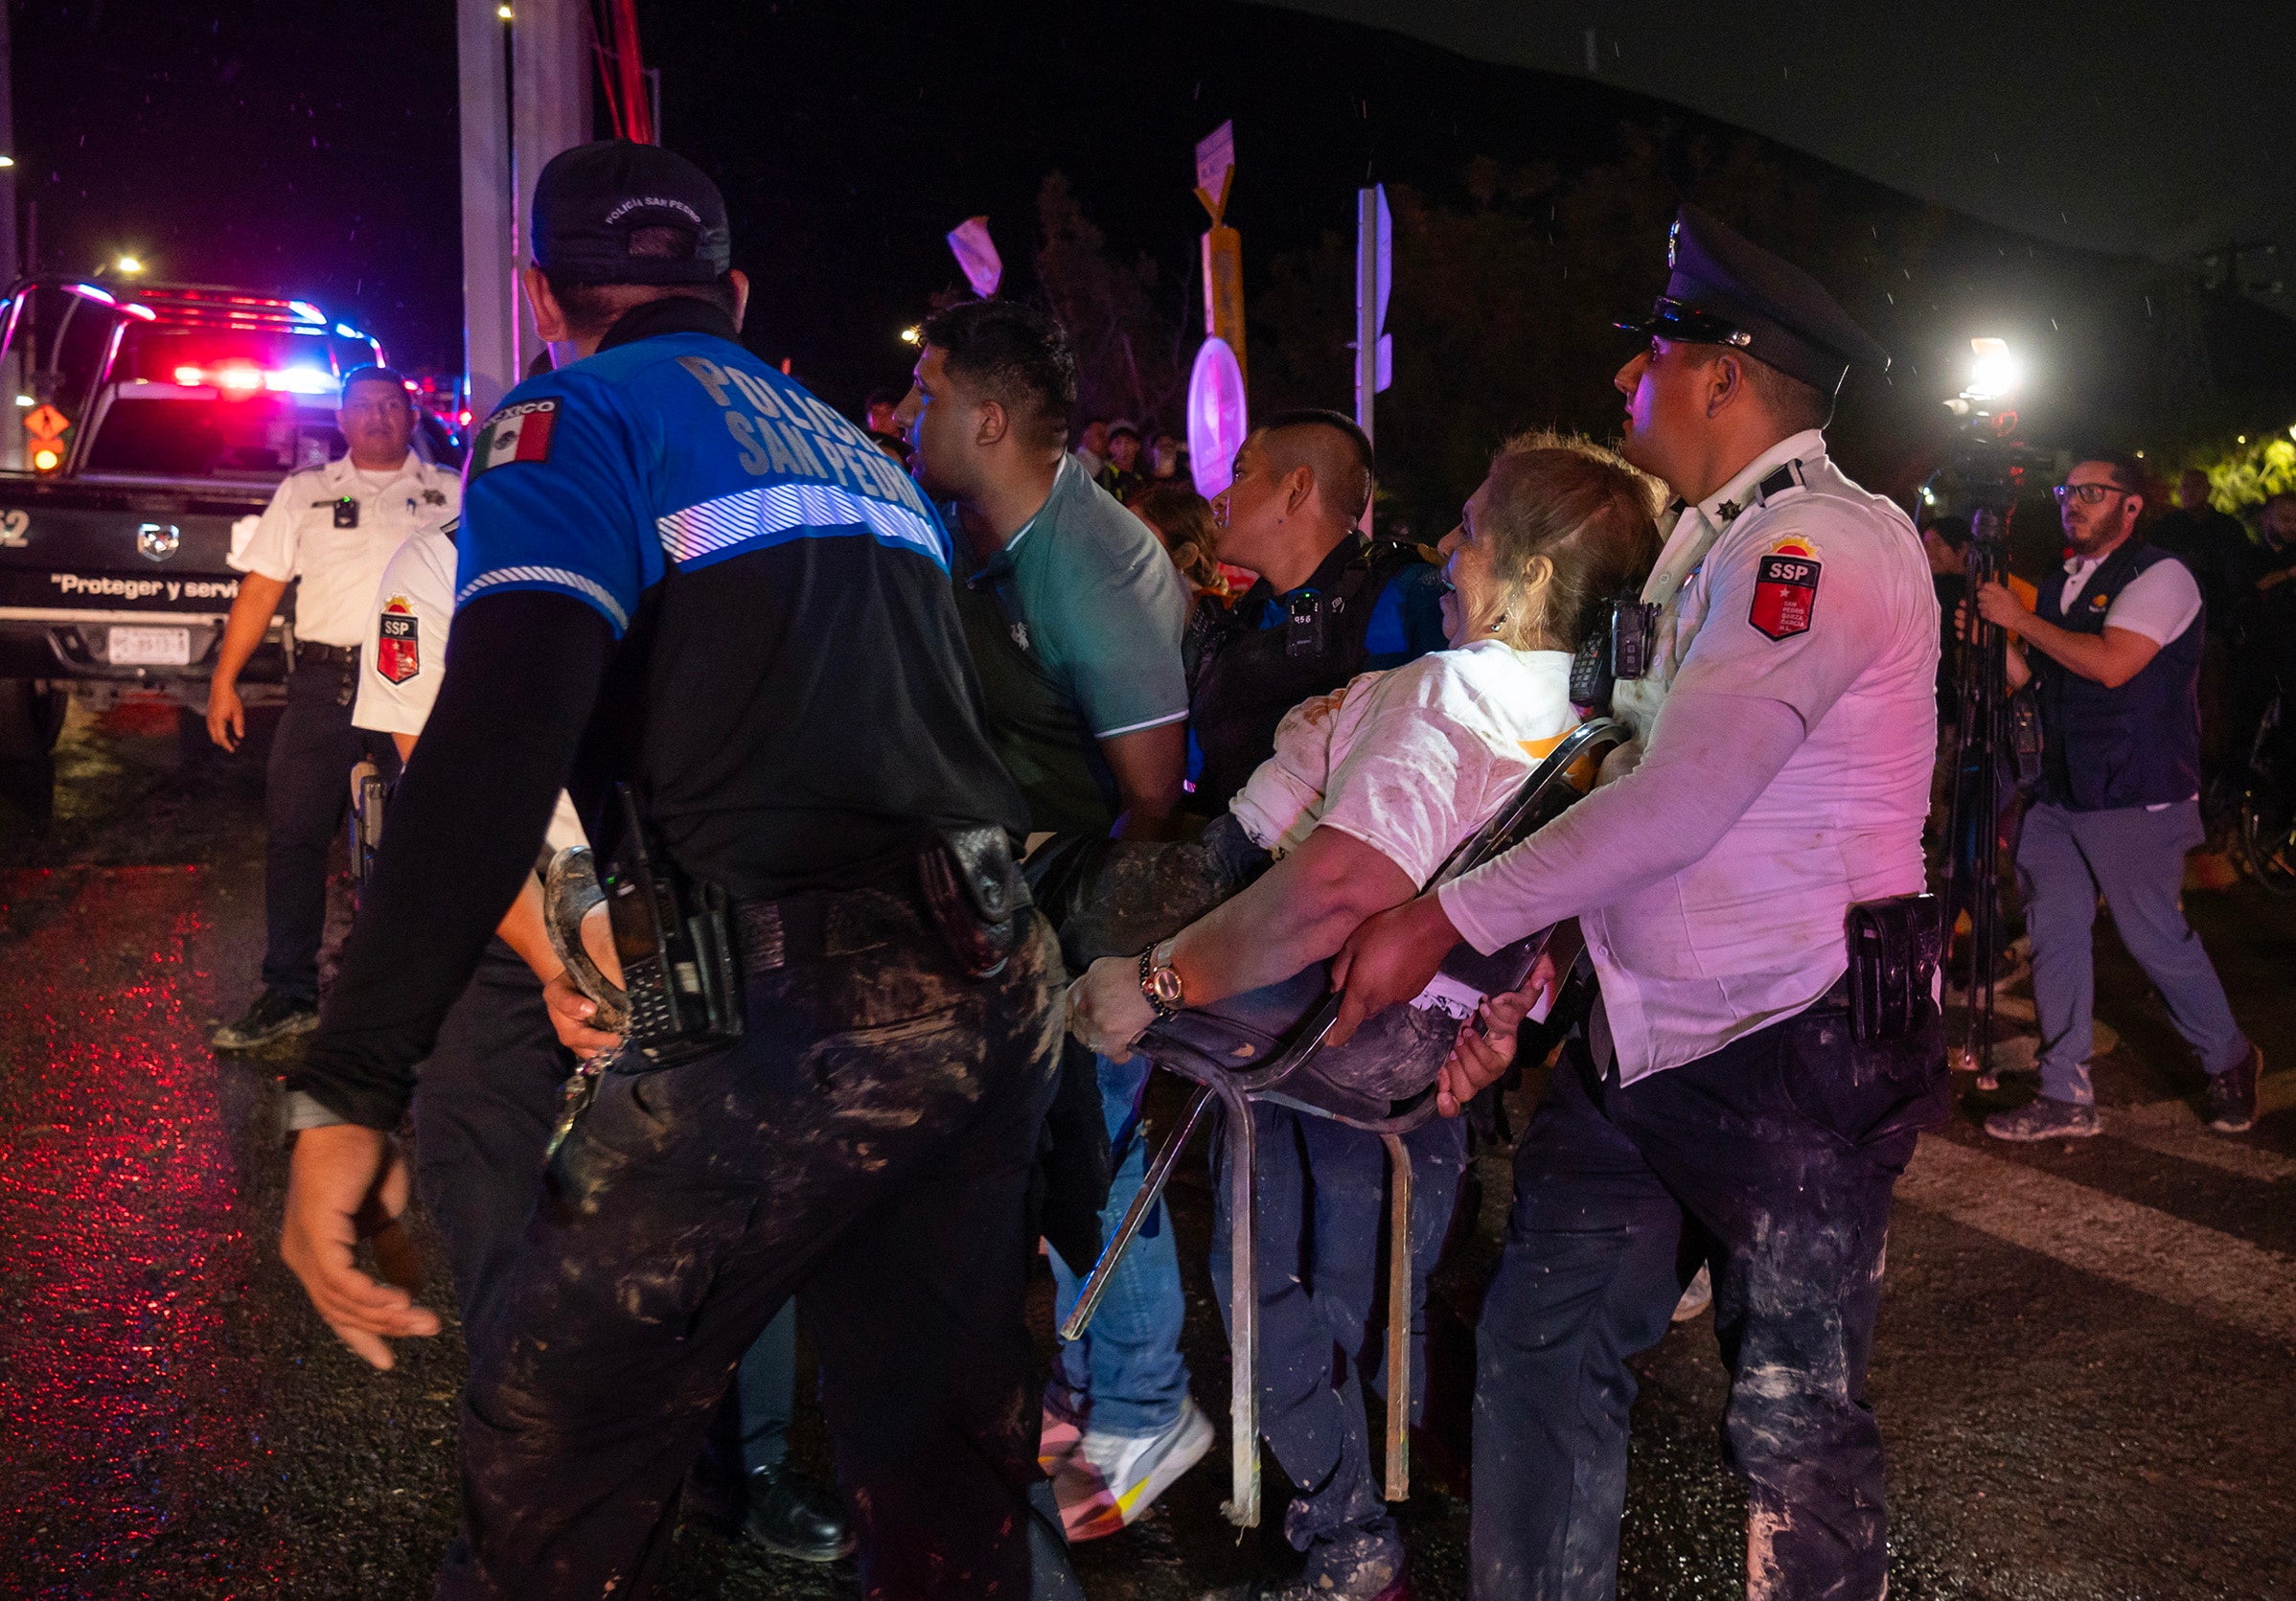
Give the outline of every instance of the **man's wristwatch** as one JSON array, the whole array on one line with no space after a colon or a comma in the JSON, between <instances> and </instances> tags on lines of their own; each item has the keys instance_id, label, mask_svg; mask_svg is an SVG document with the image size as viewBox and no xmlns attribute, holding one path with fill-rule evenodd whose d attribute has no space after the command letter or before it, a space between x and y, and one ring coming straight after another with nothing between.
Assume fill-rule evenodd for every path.
<instances>
[{"instance_id":1,"label":"man's wristwatch","mask_svg":"<svg viewBox=\"0 0 2296 1601\"><path fill-rule=\"evenodd\" d=\"M1141 992L1159 1019L1168 1019L1176 1016L1185 1005L1183 983L1171 962L1175 940L1167 940L1143 951L1139 959L1140 969L1139 985Z\"/></svg>"}]
</instances>

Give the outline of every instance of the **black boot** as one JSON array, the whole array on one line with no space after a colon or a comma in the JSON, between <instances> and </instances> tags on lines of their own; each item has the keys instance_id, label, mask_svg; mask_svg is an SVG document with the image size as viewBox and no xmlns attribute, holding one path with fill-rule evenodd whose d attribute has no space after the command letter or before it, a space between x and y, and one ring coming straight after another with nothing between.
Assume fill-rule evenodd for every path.
<instances>
[{"instance_id":1,"label":"black boot","mask_svg":"<svg viewBox=\"0 0 2296 1601\"><path fill-rule=\"evenodd\" d=\"M835 1496L810 1482L786 1461L752 1473L747 1477L747 1508L743 1530L745 1538L769 1551L801 1561L828 1564L851 1554L859 1542L848 1526Z\"/></svg>"}]
</instances>

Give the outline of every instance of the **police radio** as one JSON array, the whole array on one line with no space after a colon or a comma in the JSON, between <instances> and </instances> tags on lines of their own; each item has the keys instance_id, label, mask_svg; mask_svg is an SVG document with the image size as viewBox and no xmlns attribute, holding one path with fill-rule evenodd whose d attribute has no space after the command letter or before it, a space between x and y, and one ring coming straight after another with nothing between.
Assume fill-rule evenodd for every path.
<instances>
[{"instance_id":1,"label":"police radio","mask_svg":"<svg viewBox=\"0 0 2296 1601\"><path fill-rule=\"evenodd\" d=\"M1607 625L1581 642L1574 654L1571 674L1570 698L1576 705L1607 713L1616 681L1643 678L1653 662L1660 606L1641 601L1639 588L1627 588L1612 599Z\"/></svg>"},{"instance_id":2,"label":"police radio","mask_svg":"<svg viewBox=\"0 0 2296 1601\"><path fill-rule=\"evenodd\" d=\"M616 1070L642 1071L670 1066L720 1049L742 1038L743 1021L728 901L720 886L688 881L672 862L649 850L646 829L628 783L615 786L624 827L622 842L602 883L631 1015L624 1036L628 1049L643 1059L643 1066L625 1058Z\"/></svg>"}]
</instances>

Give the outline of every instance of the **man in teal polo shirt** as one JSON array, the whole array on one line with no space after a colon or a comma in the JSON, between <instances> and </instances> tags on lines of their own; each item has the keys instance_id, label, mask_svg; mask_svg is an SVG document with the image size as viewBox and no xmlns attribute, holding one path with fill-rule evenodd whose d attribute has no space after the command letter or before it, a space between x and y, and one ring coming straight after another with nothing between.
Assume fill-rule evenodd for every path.
<instances>
[{"instance_id":1,"label":"man in teal polo shirt","mask_svg":"<svg viewBox=\"0 0 2296 1601\"><path fill-rule=\"evenodd\" d=\"M1190 603L1186 586L1153 532L1091 479L1065 447L1075 393L1074 361L1065 332L1052 318L1016 303L991 300L952 307L925 325L914 384L896 416L915 449L913 468L929 495L953 504L973 570L956 584L957 606L981 683L990 743L1027 800L1033 831L1156 838L1174 832L1185 776L1188 700L1181 649ZM1178 1348L1183 1305L1171 1232L1158 1218L1124 1260L1088 1335L1064 1348L1046 1396L1045 1455L1071 1539L1095 1538L1130 1523L1212 1444L1213 1429L1188 1397L1188 1374ZM1096 1063L1101 1109L1117 1165L1101 1221L1111 1230L1141 1184L1145 1155L1136 1129L1149 1064L1138 1059ZM1068 1262L1057 1247L1052 1257L1063 1315L1089 1263Z\"/></svg>"}]
</instances>

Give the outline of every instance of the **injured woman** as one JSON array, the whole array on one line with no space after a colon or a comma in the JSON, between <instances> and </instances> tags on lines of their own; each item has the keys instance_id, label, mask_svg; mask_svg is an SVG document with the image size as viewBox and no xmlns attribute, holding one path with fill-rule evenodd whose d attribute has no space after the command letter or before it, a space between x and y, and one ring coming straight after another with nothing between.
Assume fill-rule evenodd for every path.
<instances>
[{"instance_id":1,"label":"injured woman","mask_svg":"<svg viewBox=\"0 0 2296 1601\"><path fill-rule=\"evenodd\" d=\"M1611 452L1578 440L1533 433L1505 445L1442 544L1446 649L1296 706L1277 729L1274 753L1200 839L1176 846L1107 846L1068 877L1064 945L1084 973L1070 991L1069 1029L1091 1049L1121 1060L1160 1018L1182 1028L1187 1012L1300 988L1320 995L1323 966L1362 922L1414 896L1458 846L1495 815L1580 720L1569 695L1573 650L1607 625L1611 599L1640 584L1657 553L1657 487ZM1371 1328L1383 1219L1384 1150L1379 1136L1295 1106L1257 1102L1257 1256L1261 1430L1295 1489L1283 1530L1306 1564L1264 1591L1343 1601L1402 1593L1405 1553L1372 1471L1359 1364L1378 1362ZM1383 1109L1427 1088L1458 1032L1460 1009L1433 995L1384 1015L1346 1046L1345 1086ZM1458 1118L1437 1118L1405 1137L1413 1159L1414 1310L1449 1222L1465 1146ZM1215 1268L1227 1307L1227 1219L1215 1229Z\"/></svg>"}]
</instances>

